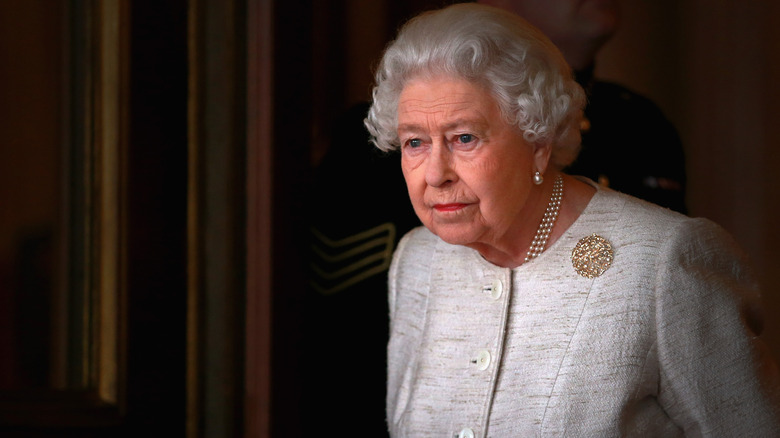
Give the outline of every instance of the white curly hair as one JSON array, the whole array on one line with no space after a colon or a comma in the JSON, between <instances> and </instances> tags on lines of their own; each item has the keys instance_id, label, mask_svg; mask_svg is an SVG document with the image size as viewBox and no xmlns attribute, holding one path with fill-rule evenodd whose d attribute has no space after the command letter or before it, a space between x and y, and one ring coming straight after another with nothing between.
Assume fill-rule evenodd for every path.
<instances>
[{"instance_id":1,"label":"white curly hair","mask_svg":"<svg viewBox=\"0 0 780 438\"><path fill-rule=\"evenodd\" d=\"M585 102L584 91L574 80L572 71L559 51L545 35L520 17L497 8L471 3L464 3L421 14L407 22L401 29L397 37L386 49L375 76L376 85L373 89L373 102L365 122L375 145L386 152L400 147L397 132L397 109L399 97L409 79L447 75L479 84L491 92L499 107L506 122L514 125L521 130L526 141L552 144L551 162L562 169L576 159L580 146L579 126Z\"/></svg>"}]
</instances>

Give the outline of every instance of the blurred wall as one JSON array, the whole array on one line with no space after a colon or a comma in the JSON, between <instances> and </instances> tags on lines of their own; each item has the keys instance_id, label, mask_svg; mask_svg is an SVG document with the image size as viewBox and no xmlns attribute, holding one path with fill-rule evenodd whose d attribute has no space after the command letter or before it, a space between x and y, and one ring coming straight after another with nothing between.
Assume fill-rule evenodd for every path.
<instances>
[{"instance_id":1,"label":"blurred wall","mask_svg":"<svg viewBox=\"0 0 780 438\"><path fill-rule=\"evenodd\" d=\"M780 213L780 150L780 134L775 126L780 118L780 111L775 104L780 98L780 2L745 2L737 0L658 0L651 2L639 0L625 0L620 30L599 56L597 74L624 84L656 101L680 132L687 155L688 185L688 204L692 215L712 219L730 231L753 259L763 285L766 320L765 338L780 359L780 322L773 317L780 309L780 255L776 250L780 236L773 221Z\"/></svg>"},{"instance_id":2,"label":"blurred wall","mask_svg":"<svg viewBox=\"0 0 780 438\"><path fill-rule=\"evenodd\" d=\"M313 67L312 84L313 91L312 110L313 115L312 132L313 144L311 152L311 164L316 167L331 142L330 134L335 119L353 105L370 100L374 71L387 44L391 41L401 24L422 11L440 7L459 0L320 0L313 3L312 30Z\"/></svg>"},{"instance_id":3,"label":"blurred wall","mask_svg":"<svg viewBox=\"0 0 780 438\"><path fill-rule=\"evenodd\" d=\"M56 286L59 262L63 173L61 167L63 158L61 147L64 141L62 64L63 8L61 3L31 2L0 2L0 390L47 386L50 382L49 363L54 345L48 345L54 334L50 332L50 311L59 290Z\"/></svg>"}]
</instances>

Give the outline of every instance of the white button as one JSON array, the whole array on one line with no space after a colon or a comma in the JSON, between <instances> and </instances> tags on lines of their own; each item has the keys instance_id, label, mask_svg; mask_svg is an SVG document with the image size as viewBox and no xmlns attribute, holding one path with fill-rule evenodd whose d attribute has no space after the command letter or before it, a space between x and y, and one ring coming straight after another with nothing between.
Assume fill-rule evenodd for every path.
<instances>
[{"instance_id":1,"label":"white button","mask_svg":"<svg viewBox=\"0 0 780 438\"><path fill-rule=\"evenodd\" d=\"M489 285L483 286L483 291L489 294L494 300L498 300L500 298L503 291L503 284L500 279L496 279Z\"/></svg>"},{"instance_id":2,"label":"white button","mask_svg":"<svg viewBox=\"0 0 780 438\"><path fill-rule=\"evenodd\" d=\"M476 358L472 362L481 370L485 370L489 367L491 359L490 353L486 350L479 350Z\"/></svg>"},{"instance_id":3,"label":"white button","mask_svg":"<svg viewBox=\"0 0 780 438\"><path fill-rule=\"evenodd\" d=\"M458 438L474 438L474 433L472 429L468 428L463 428L458 435Z\"/></svg>"}]
</instances>

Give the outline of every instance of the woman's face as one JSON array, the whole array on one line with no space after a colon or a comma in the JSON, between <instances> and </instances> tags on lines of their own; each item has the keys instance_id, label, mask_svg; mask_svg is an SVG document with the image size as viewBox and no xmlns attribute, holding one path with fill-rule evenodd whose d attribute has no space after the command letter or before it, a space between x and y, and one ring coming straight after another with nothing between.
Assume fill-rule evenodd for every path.
<instances>
[{"instance_id":1,"label":"woman's face","mask_svg":"<svg viewBox=\"0 0 780 438\"><path fill-rule=\"evenodd\" d=\"M414 209L425 226L447 242L478 248L480 244L502 241L524 227L535 228L537 224L526 223L529 200L537 196L532 183L532 175L537 170L544 171L549 155L545 148L533 146L525 141L520 130L506 123L492 95L481 87L465 80L446 77L433 79L419 79L408 82L400 96L398 111L398 132L402 153L402 169Z\"/></svg>"}]
</instances>

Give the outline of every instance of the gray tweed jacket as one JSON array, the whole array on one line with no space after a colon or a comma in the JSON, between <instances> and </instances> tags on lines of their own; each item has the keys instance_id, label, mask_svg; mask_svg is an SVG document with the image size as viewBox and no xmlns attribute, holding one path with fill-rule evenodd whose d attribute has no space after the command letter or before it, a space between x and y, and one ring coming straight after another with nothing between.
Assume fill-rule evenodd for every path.
<instances>
[{"instance_id":1,"label":"gray tweed jacket","mask_svg":"<svg viewBox=\"0 0 780 438\"><path fill-rule=\"evenodd\" d=\"M776 366L757 337L761 323L758 289L742 254L728 235L714 223L703 219L693 219L615 192L601 188L578 219L557 242L536 259L513 270L493 266L469 248L446 244L423 227L407 233L396 251L390 273L391 337L388 346L387 420L392 437L534 437L539 436L618 437L735 436L764 437L780 435ZM613 262L602 275L588 279L575 271L570 257L578 241L595 233L611 243Z\"/></svg>"}]
</instances>

